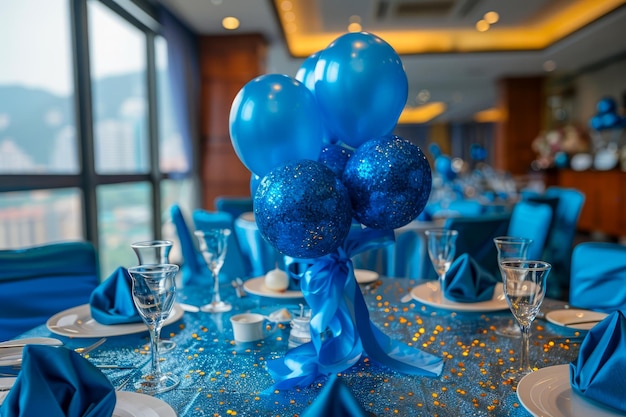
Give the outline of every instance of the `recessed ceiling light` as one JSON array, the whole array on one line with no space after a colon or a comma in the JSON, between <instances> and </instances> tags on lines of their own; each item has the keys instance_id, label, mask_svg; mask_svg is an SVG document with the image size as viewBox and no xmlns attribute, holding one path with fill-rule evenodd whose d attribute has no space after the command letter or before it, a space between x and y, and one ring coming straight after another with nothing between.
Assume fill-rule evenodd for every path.
<instances>
[{"instance_id":1,"label":"recessed ceiling light","mask_svg":"<svg viewBox=\"0 0 626 417\"><path fill-rule=\"evenodd\" d=\"M283 11L288 11L292 10L293 6L292 2L288 0L286 0L281 2L280 6Z\"/></svg>"},{"instance_id":2,"label":"recessed ceiling light","mask_svg":"<svg viewBox=\"0 0 626 417\"><path fill-rule=\"evenodd\" d=\"M348 24L348 32L360 32L362 29L362 27L360 23L355 22Z\"/></svg>"},{"instance_id":3,"label":"recessed ceiling light","mask_svg":"<svg viewBox=\"0 0 626 417\"><path fill-rule=\"evenodd\" d=\"M222 19L222 27L228 30L234 30L238 28L240 24L239 20L235 17L229 16Z\"/></svg>"},{"instance_id":4,"label":"recessed ceiling light","mask_svg":"<svg viewBox=\"0 0 626 417\"><path fill-rule=\"evenodd\" d=\"M484 14L484 20L488 22L490 24L494 24L498 22L499 20L499 15L497 12L493 11L490 11Z\"/></svg>"},{"instance_id":5,"label":"recessed ceiling light","mask_svg":"<svg viewBox=\"0 0 626 417\"><path fill-rule=\"evenodd\" d=\"M544 71L549 72L551 72L555 70L556 68L556 62L552 60L548 60L543 63L543 67Z\"/></svg>"},{"instance_id":6,"label":"recessed ceiling light","mask_svg":"<svg viewBox=\"0 0 626 417\"><path fill-rule=\"evenodd\" d=\"M480 19L476 24L476 30L480 32L484 32L490 29L490 24L485 20Z\"/></svg>"}]
</instances>

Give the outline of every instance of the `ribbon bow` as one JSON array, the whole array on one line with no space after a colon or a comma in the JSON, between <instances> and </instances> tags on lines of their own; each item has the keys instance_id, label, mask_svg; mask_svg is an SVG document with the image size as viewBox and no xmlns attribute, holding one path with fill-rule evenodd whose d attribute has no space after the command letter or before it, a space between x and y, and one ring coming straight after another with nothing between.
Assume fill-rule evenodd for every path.
<instances>
[{"instance_id":1,"label":"ribbon bow","mask_svg":"<svg viewBox=\"0 0 626 417\"><path fill-rule=\"evenodd\" d=\"M391 339L377 328L370 320L368 308L354 276L354 269L350 258L355 255L364 251L381 247L394 241L394 231L370 229L352 228L342 247L338 248L334 253L309 261L300 276L301 290L312 311L311 324L311 341L288 351L284 357L268 361L267 368L275 382L271 389L284 389L311 384L318 376L341 372L355 364L364 353L369 357L381 364L403 373L414 375L439 376L443 369L443 359Z\"/></svg>"}]
</instances>

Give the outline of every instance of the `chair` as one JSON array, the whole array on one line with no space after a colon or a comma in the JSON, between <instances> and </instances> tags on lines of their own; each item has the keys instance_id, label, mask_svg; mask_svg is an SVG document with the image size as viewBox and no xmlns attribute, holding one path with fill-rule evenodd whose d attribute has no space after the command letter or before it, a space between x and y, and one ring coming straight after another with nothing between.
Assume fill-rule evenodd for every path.
<instances>
[{"instance_id":1,"label":"chair","mask_svg":"<svg viewBox=\"0 0 626 417\"><path fill-rule=\"evenodd\" d=\"M558 198L558 204L553 214L554 220L549 236L544 254L544 260L552 264L552 268L547 284L547 296L558 299L566 299L569 293L570 282L571 259L577 228L578 221L586 196L578 190L571 188L565 188L552 186L546 190L544 197Z\"/></svg>"},{"instance_id":2,"label":"chair","mask_svg":"<svg viewBox=\"0 0 626 417\"><path fill-rule=\"evenodd\" d=\"M233 219L237 219L240 215L244 213L253 211L253 199L250 197L239 197L221 196L215 197L214 204L217 211L230 213Z\"/></svg>"},{"instance_id":3,"label":"chair","mask_svg":"<svg viewBox=\"0 0 626 417\"><path fill-rule=\"evenodd\" d=\"M542 260L544 249L552 220L552 209L549 205L522 200L514 206L512 213L507 235L532 239L533 243L529 246L527 257L533 260Z\"/></svg>"},{"instance_id":4,"label":"chair","mask_svg":"<svg viewBox=\"0 0 626 417\"><path fill-rule=\"evenodd\" d=\"M609 313L619 309L626 310L626 246L620 244L607 242L586 242L576 245L572 252L571 283L569 291L569 303L574 306Z\"/></svg>"},{"instance_id":5,"label":"chair","mask_svg":"<svg viewBox=\"0 0 626 417\"><path fill-rule=\"evenodd\" d=\"M0 251L0 340L10 339L34 327L45 323L52 315L69 308L88 303L91 293L99 284L99 264L97 254L93 245L86 241L54 243L22 249Z\"/></svg>"},{"instance_id":6,"label":"chair","mask_svg":"<svg viewBox=\"0 0 626 417\"><path fill-rule=\"evenodd\" d=\"M194 226L196 230L206 230L214 228L222 228L232 230L228 240L228 245L225 260L220 272L220 281L229 281L237 277L244 278L249 278L251 268L248 259L244 258L234 228L234 220L231 214L227 212L214 211L209 211L202 209L195 209L192 214Z\"/></svg>"},{"instance_id":7,"label":"chair","mask_svg":"<svg viewBox=\"0 0 626 417\"><path fill-rule=\"evenodd\" d=\"M456 243L456 258L462 254L467 253L480 265L486 270L498 277L500 276L499 266L497 260L497 249L493 241L493 238L507 234L511 218L511 213L499 213L495 214L487 214L476 217L455 217L447 219L443 228L457 230L459 233ZM433 271L432 277L436 277Z\"/></svg>"},{"instance_id":8,"label":"chair","mask_svg":"<svg viewBox=\"0 0 626 417\"><path fill-rule=\"evenodd\" d=\"M262 276L277 266L281 267L284 263L283 255L276 249L267 242L260 232L257 225L252 212L246 212L234 220L234 227L241 252L248 262L250 267L250 276L255 277Z\"/></svg>"}]
</instances>

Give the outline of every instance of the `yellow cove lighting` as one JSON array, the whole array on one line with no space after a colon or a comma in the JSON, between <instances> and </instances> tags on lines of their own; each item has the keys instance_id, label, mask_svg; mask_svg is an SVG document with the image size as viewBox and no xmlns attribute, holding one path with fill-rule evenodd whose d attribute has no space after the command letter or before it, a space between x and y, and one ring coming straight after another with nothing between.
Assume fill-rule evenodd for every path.
<instances>
[{"instance_id":1,"label":"yellow cove lighting","mask_svg":"<svg viewBox=\"0 0 626 417\"><path fill-rule=\"evenodd\" d=\"M405 107L398 120L398 124L416 124L428 122L444 112L446 109L446 105L442 102L433 102L415 107Z\"/></svg>"}]
</instances>

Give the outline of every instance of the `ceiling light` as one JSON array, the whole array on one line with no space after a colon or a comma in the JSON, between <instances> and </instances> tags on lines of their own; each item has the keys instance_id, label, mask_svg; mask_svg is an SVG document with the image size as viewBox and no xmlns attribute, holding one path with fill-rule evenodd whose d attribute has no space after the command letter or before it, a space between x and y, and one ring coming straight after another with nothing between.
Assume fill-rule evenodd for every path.
<instances>
[{"instance_id":1,"label":"ceiling light","mask_svg":"<svg viewBox=\"0 0 626 417\"><path fill-rule=\"evenodd\" d=\"M506 118L506 112L500 109L496 108L491 108L475 113L474 117L474 121L481 123L492 123L504 121Z\"/></svg>"},{"instance_id":2,"label":"ceiling light","mask_svg":"<svg viewBox=\"0 0 626 417\"><path fill-rule=\"evenodd\" d=\"M283 14L283 17L286 22L291 22L295 21L296 17L294 12L288 11Z\"/></svg>"},{"instance_id":3,"label":"ceiling light","mask_svg":"<svg viewBox=\"0 0 626 417\"><path fill-rule=\"evenodd\" d=\"M490 29L490 24L485 20L481 19L476 24L476 30L480 32L485 32Z\"/></svg>"},{"instance_id":4,"label":"ceiling light","mask_svg":"<svg viewBox=\"0 0 626 417\"><path fill-rule=\"evenodd\" d=\"M416 107L405 107L399 118L398 123L401 124L416 124L428 122L443 113L447 107L445 103L441 102L433 102Z\"/></svg>"},{"instance_id":5,"label":"ceiling light","mask_svg":"<svg viewBox=\"0 0 626 417\"><path fill-rule=\"evenodd\" d=\"M288 0L286 0L281 2L280 6L283 11L288 11L292 10L293 6L292 2Z\"/></svg>"},{"instance_id":6,"label":"ceiling light","mask_svg":"<svg viewBox=\"0 0 626 417\"><path fill-rule=\"evenodd\" d=\"M228 30L234 30L238 28L240 24L239 20L237 18L230 16L229 16L222 19L222 27Z\"/></svg>"},{"instance_id":7,"label":"ceiling light","mask_svg":"<svg viewBox=\"0 0 626 417\"><path fill-rule=\"evenodd\" d=\"M543 67L544 71L549 72L551 72L555 70L556 68L556 62L552 60L548 60L543 63Z\"/></svg>"},{"instance_id":8,"label":"ceiling light","mask_svg":"<svg viewBox=\"0 0 626 417\"><path fill-rule=\"evenodd\" d=\"M485 13L484 18L485 21L490 24L494 24L498 22L499 20L499 15L497 12L493 11L488 11L490 12Z\"/></svg>"},{"instance_id":9,"label":"ceiling light","mask_svg":"<svg viewBox=\"0 0 626 417\"><path fill-rule=\"evenodd\" d=\"M423 103L427 102L430 98L430 94L429 90L425 89L423 89L417 94L417 98L418 102Z\"/></svg>"},{"instance_id":10,"label":"ceiling light","mask_svg":"<svg viewBox=\"0 0 626 417\"><path fill-rule=\"evenodd\" d=\"M362 27L360 23L353 22L348 25L348 32L360 32L362 29Z\"/></svg>"}]
</instances>

